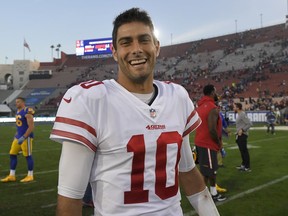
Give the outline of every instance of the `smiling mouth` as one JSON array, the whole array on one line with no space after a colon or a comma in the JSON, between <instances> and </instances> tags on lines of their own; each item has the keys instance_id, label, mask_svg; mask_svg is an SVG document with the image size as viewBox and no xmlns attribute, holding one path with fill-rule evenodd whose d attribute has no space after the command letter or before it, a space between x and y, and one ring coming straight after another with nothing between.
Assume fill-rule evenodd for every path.
<instances>
[{"instance_id":1,"label":"smiling mouth","mask_svg":"<svg viewBox=\"0 0 288 216\"><path fill-rule=\"evenodd\" d=\"M144 64L147 62L147 59L136 59L138 60L133 60L129 61L129 64L133 66Z\"/></svg>"}]
</instances>

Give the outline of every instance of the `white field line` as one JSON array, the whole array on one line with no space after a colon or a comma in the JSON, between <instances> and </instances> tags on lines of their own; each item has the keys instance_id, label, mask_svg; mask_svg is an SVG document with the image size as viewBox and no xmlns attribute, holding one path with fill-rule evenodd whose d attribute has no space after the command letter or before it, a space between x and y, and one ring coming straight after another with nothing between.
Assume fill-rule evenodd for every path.
<instances>
[{"instance_id":1,"label":"white field line","mask_svg":"<svg viewBox=\"0 0 288 216\"><path fill-rule=\"evenodd\" d=\"M34 172L34 175L40 175L38 174L42 175L40 174L46 174L51 173L58 172L58 169L54 169L56 170L52 170L44 171ZM25 176L28 174L26 173L24 174L20 174L17 176Z\"/></svg>"},{"instance_id":2,"label":"white field line","mask_svg":"<svg viewBox=\"0 0 288 216\"><path fill-rule=\"evenodd\" d=\"M12 182L8 184L8 187L15 187L15 185L24 184L32 184L37 182L37 178L36 176L36 180L32 181L33 182L22 183L18 182L18 178L17 178L16 182ZM57 170L51 170L38 172L34 172L34 176L37 175L46 174L51 173L58 172L58 168ZM24 173L20 174L16 174L16 178L17 177L22 177L27 175L27 173L22 174ZM6 171L9 172L9 170Z\"/></svg>"},{"instance_id":3,"label":"white field line","mask_svg":"<svg viewBox=\"0 0 288 216\"><path fill-rule=\"evenodd\" d=\"M33 153L41 152L52 151L59 151L62 149L60 148L50 148L52 149L48 149L34 150L33 148ZM9 155L9 150L8 152L4 152L0 153L0 156L6 155L4 156ZM23 156L21 152L20 155L21 156Z\"/></svg>"},{"instance_id":4,"label":"white field line","mask_svg":"<svg viewBox=\"0 0 288 216\"><path fill-rule=\"evenodd\" d=\"M284 131L288 130L288 126L275 126L275 131L279 130L280 131ZM267 130L267 126L262 126L264 127L252 127L249 129L254 130Z\"/></svg>"},{"instance_id":5,"label":"white field line","mask_svg":"<svg viewBox=\"0 0 288 216\"><path fill-rule=\"evenodd\" d=\"M288 175L286 175L282 177L274 180L267 183L245 191L230 197L225 200L226 201L216 203L216 206L219 206L231 201L232 201L245 196L246 195L250 194L263 189L270 186L286 180L287 178L288 180ZM184 216L191 216L196 215L198 214L194 211L191 211L186 213L185 212Z\"/></svg>"},{"instance_id":6,"label":"white field line","mask_svg":"<svg viewBox=\"0 0 288 216\"><path fill-rule=\"evenodd\" d=\"M271 140L272 141L276 139L285 139L286 141L287 137L288 136L276 136L278 135L271 137L268 138L267 136L265 139L259 139L251 142L251 140L249 143L249 136L248 139L248 144L260 143L264 143L263 142ZM237 146L236 142L232 144L233 143L229 144L225 143L226 140L224 138L223 143L224 141L224 147Z\"/></svg>"},{"instance_id":7,"label":"white field line","mask_svg":"<svg viewBox=\"0 0 288 216\"><path fill-rule=\"evenodd\" d=\"M8 187L15 187L15 185L26 184L33 184L37 182L37 176L35 181L35 178L34 181L29 182L25 183L22 183L18 182L18 178L17 178L16 182L12 182L8 184ZM34 176L37 175L46 174L51 173L58 172L58 168L57 170L50 170L46 171L34 172ZM22 177L27 175L27 173L22 174L24 173L20 174L16 174L16 178L17 177ZM6 171L9 172L9 171L10 170Z\"/></svg>"},{"instance_id":8,"label":"white field line","mask_svg":"<svg viewBox=\"0 0 288 216\"><path fill-rule=\"evenodd\" d=\"M24 194L24 196L35 195L35 194L44 193L52 192L56 190L56 188L53 188L51 189L36 191ZM58 170L49 170L47 171L37 172L33 173L37 175L41 174L45 174L49 173L58 172ZM52 203L54 204L49 204L41 206L41 208L48 208L56 206L56 203ZM17 182L10 184L9 183L9 188L10 186L12 187L20 183L15 183ZM27 174L19 174L19 176L24 176ZM34 182L29 182L32 183L37 181L32 181Z\"/></svg>"},{"instance_id":9,"label":"white field line","mask_svg":"<svg viewBox=\"0 0 288 216\"><path fill-rule=\"evenodd\" d=\"M54 207L58 204L56 203L51 203L53 204L42 205L41 208L49 208Z\"/></svg>"},{"instance_id":10,"label":"white field line","mask_svg":"<svg viewBox=\"0 0 288 216\"><path fill-rule=\"evenodd\" d=\"M37 194L51 192L53 192L57 189L55 188L51 189L43 190L31 192L29 193L25 193L24 196L34 195Z\"/></svg>"},{"instance_id":11,"label":"white field line","mask_svg":"<svg viewBox=\"0 0 288 216\"><path fill-rule=\"evenodd\" d=\"M231 201L232 201L245 196L246 195L253 193L257 191L259 191L265 188L278 183L286 180L287 178L288 180L288 175L286 175L282 177L271 181L265 184L263 184L259 186L249 189L243 192L242 192L230 197L226 200L225 201L216 203L216 206L219 206ZM192 211L185 213L184 216L192 216L198 214L194 211ZM41 206L41 208L48 208L56 206L56 203L52 203L54 204L49 204ZM50 190L35 192L36 193L42 193L54 191L56 189L50 189Z\"/></svg>"}]
</instances>

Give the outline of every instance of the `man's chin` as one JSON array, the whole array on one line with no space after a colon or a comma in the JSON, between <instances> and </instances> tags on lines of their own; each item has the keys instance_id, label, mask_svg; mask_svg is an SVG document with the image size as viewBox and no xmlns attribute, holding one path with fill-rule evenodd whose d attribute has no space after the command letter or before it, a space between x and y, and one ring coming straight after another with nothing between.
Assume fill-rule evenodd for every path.
<instances>
[{"instance_id":1,"label":"man's chin","mask_svg":"<svg viewBox=\"0 0 288 216\"><path fill-rule=\"evenodd\" d=\"M134 82L138 84L141 84L145 82L148 78L148 76L146 75L144 76L139 76L133 79Z\"/></svg>"}]
</instances>

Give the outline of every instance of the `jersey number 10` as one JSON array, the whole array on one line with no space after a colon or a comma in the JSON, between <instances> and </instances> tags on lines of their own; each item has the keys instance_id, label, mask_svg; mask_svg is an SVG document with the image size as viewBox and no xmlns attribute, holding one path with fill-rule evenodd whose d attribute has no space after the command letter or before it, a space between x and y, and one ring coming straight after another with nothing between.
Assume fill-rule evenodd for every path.
<instances>
[{"instance_id":1,"label":"jersey number 10","mask_svg":"<svg viewBox=\"0 0 288 216\"><path fill-rule=\"evenodd\" d=\"M157 146L156 153L156 167L155 172L156 176L155 185L155 194L163 200L167 199L176 195L178 191L178 165L180 158L180 151L181 147L182 139L181 135L177 132L163 132L158 138L156 142ZM127 150L134 153L132 165L131 184L131 191L125 191L124 198L124 204L141 203L148 202L149 190L144 190L144 180L145 158L145 148L144 135L134 135L129 141L127 145ZM167 146L170 144L174 144L176 143L178 147L177 153L177 157L174 169L175 171L175 182L173 186L166 187L167 175L166 171L167 157Z\"/></svg>"}]
</instances>

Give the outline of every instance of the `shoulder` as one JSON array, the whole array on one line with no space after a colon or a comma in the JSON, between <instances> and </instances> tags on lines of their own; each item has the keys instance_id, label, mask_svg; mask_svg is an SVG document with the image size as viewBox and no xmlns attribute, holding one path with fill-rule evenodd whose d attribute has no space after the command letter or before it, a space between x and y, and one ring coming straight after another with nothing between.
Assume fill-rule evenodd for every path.
<instances>
[{"instance_id":1,"label":"shoulder","mask_svg":"<svg viewBox=\"0 0 288 216\"><path fill-rule=\"evenodd\" d=\"M70 100L75 100L76 98L89 99L97 99L101 98L105 95L107 94L107 87L104 82L100 81L92 80L88 80L90 81L83 82L68 89L63 98L65 101L69 103Z\"/></svg>"},{"instance_id":2,"label":"shoulder","mask_svg":"<svg viewBox=\"0 0 288 216\"><path fill-rule=\"evenodd\" d=\"M170 81L162 81L154 80L154 84L156 84L159 89L160 87L160 92L162 89L162 92L167 92L171 94L178 94L176 95L184 98L187 98L188 94L188 93L184 87L178 84L174 83Z\"/></svg>"},{"instance_id":3,"label":"shoulder","mask_svg":"<svg viewBox=\"0 0 288 216\"><path fill-rule=\"evenodd\" d=\"M35 110L33 108L29 107L25 107L24 110L25 114L29 114L34 115L35 114Z\"/></svg>"},{"instance_id":4,"label":"shoulder","mask_svg":"<svg viewBox=\"0 0 288 216\"><path fill-rule=\"evenodd\" d=\"M219 114L220 113L218 108L216 106L212 106L215 104L211 103L210 104L210 108L209 115L219 118L221 118Z\"/></svg>"},{"instance_id":5,"label":"shoulder","mask_svg":"<svg viewBox=\"0 0 288 216\"><path fill-rule=\"evenodd\" d=\"M71 118L80 121L84 121L89 122L96 116L95 111L99 111L99 106L105 102L105 97L106 99L108 94L107 92L109 88L106 83L99 81L92 80L85 82L83 82L68 89L62 99L57 111L57 116Z\"/></svg>"},{"instance_id":6,"label":"shoulder","mask_svg":"<svg viewBox=\"0 0 288 216\"><path fill-rule=\"evenodd\" d=\"M241 111L239 114L240 118L244 119L248 119L249 120L248 116L245 111Z\"/></svg>"}]
</instances>

